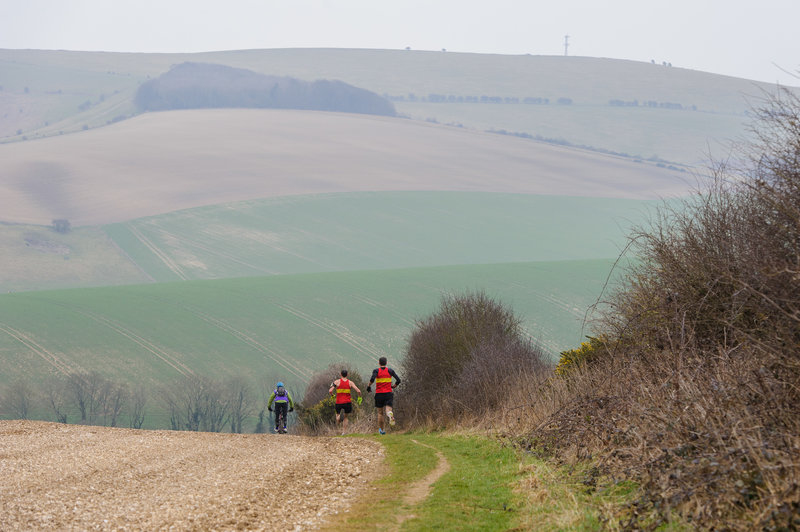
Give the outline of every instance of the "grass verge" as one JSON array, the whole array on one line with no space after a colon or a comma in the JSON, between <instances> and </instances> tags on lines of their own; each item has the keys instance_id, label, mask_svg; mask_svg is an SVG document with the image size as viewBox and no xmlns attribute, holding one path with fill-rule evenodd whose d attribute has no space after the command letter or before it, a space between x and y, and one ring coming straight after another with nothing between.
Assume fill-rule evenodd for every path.
<instances>
[{"instance_id":1,"label":"grass verge","mask_svg":"<svg viewBox=\"0 0 800 532\"><path fill-rule=\"evenodd\" d=\"M512 490L520 472L517 455L514 451L484 437L443 434L409 433L405 434L391 434L384 437L369 436L383 444L386 450L387 474L372 485L368 494L329 524L327 530L356 529L360 530L383 529L395 529L402 520L401 530L408 531L439 529L448 530L513 530L519 504L524 499ZM435 482L428 497L415 507L404 503L407 492L434 469L438 464L437 451L442 453L450 465L450 470Z\"/></svg>"},{"instance_id":2,"label":"grass verge","mask_svg":"<svg viewBox=\"0 0 800 532\"><path fill-rule=\"evenodd\" d=\"M484 436L437 433L407 433L368 437L382 443L386 450L386 474L372 484L366 495L346 511L335 517L324 530L354 529L359 530L383 529L409 531L433 530L510 530L581 531L624 528L625 514L623 508L635 498L638 488L635 483L605 478L598 475L598 470L589 464L573 466L557 466L547 461L521 454L510 447ZM434 483L427 498L415 506L405 503L406 494L437 466L437 451L442 453L450 465L450 470ZM683 530L678 524L662 530Z\"/></svg>"}]
</instances>

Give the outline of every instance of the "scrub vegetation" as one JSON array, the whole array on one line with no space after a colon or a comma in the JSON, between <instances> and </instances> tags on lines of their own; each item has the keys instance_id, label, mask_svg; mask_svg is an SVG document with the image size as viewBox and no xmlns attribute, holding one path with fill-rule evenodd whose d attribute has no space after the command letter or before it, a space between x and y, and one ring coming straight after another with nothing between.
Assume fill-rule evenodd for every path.
<instances>
[{"instance_id":1,"label":"scrub vegetation","mask_svg":"<svg viewBox=\"0 0 800 532\"><path fill-rule=\"evenodd\" d=\"M717 165L712 183L678 207L665 206L648 224L631 233L631 251L638 259L628 266L619 286L599 305L594 336L579 348L564 351L557 371L530 351L520 355L514 314L479 293L446 300L436 314L417 322L402 364L410 391L399 390L396 412L405 429L488 430L496 439L517 449L519 462L540 474L522 490L529 496L519 521L553 528L793 530L800 526L800 500L798 367L800 294L798 287L800 196L800 99L784 91L759 107L753 133L759 141L741 147L739 165ZM544 516L540 501L563 517L568 510L552 498L553 491L531 497L551 477L562 479L563 498L580 501L572 511L583 517L554 524L553 516ZM499 360L502 380L482 360ZM469 375L470 390L461 387L460 376ZM491 393L502 394L502 400L493 404ZM459 517L480 515L465 509ZM444 489L444 476L433 489Z\"/></svg>"}]
</instances>

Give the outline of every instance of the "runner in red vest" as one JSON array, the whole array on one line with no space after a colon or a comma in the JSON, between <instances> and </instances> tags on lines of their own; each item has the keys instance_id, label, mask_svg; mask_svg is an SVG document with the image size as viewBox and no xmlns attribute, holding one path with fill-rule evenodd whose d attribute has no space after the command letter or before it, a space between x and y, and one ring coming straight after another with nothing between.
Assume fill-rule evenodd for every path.
<instances>
[{"instance_id":1,"label":"runner in red vest","mask_svg":"<svg viewBox=\"0 0 800 532\"><path fill-rule=\"evenodd\" d=\"M348 374L347 368L340 371L341 378L334 380L329 390L329 394L333 395L335 390L335 406L336 420L337 426L341 421L342 427L342 435L346 434L348 423L348 414L352 413L352 396L351 391L354 390L359 394L358 401L360 405L361 401L361 391L353 382L346 378Z\"/></svg>"},{"instance_id":2,"label":"runner in red vest","mask_svg":"<svg viewBox=\"0 0 800 532\"><path fill-rule=\"evenodd\" d=\"M379 431L380 434L385 434L385 420L388 416L390 426L395 426L395 420L393 412L393 388L400 384L401 380L393 369L386 367L387 361L387 357L379 357L379 368L374 369L370 379L370 383L366 390L369 394L371 390L371 385L375 382L375 405L377 410ZM394 386L392 383L392 376L395 380Z\"/></svg>"}]
</instances>

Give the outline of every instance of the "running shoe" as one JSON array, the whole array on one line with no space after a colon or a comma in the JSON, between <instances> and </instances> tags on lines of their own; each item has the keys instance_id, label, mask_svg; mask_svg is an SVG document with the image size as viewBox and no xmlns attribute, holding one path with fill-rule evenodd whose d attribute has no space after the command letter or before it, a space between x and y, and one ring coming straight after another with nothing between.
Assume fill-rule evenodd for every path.
<instances>
[{"instance_id":1,"label":"running shoe","mask_svg":"<svg viewBox=\"0 0 800 532\"><path fill-rule=\"evenodd\" d=\"M380 435L385 435L385 431L383 429L379 428L379 431L378 431Z\"/></svg>"},{"instance_id":2,"label":"running shoe","mask_svg":"<svg viewBox=\"0 0 800 532\"><path fill-rule=\"evenodd\" d=\"M387 415L389 419L389 422L390 426L395 426L395 422L396 424L394 417L393 412L388 412Z\"/></svg>"}]
</instances>

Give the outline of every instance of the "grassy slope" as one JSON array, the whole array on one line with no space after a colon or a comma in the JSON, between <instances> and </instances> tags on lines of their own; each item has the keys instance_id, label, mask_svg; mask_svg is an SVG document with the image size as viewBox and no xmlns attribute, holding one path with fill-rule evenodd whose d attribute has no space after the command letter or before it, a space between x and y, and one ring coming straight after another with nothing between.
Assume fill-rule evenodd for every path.
<instances>
[{"instance_id":1,"label":"grassy slope","mask_svg":"<svg viewBox=\"0 0 800 532\"><path fill-rule=\"evenodd\" d=\"M459 192L388 192L380 193L353 193L287 197L196 208L104 227L131 259L157 281L223 278L256 275L494 263L608 258L617 256L630 223L641 223L654 202L616 199Z\"/></svg>"},{"instance_id":2,"label":"grassy slope","mask_svg":"<svg viewBox=\"0 0 800 532\"><path fill-rule=\"evenodd\" d=\"M150 278L132 263L99 227L87 227L74 229L69 234L59 234L51 229L38 226L0 224L0 292L27 290L137 283L147 282Z\"/></svg>"},{"instance_id":3,"label":"grassy slope","mask_svg":"<svg viewBox=\"0 0 800 532\"><path fill-rule=\"evenodd\" d=\"M642 107L613 107L606 105L573 105L569 106L512 104L494 105L448 104L420 102L396 104L399 111L415 120L434 119L442 124L467 126L488 131L505 131L518 134L525 134L555 142L562 142L577 146L585 146L642 159L657 159L689 165L703 164L709 157L722 158L728 155L731 141L744 136L748 118L740 114L695 112L691 111L655 109Z\"/></svg>"},{"instance_id":4,"label":"grassy slope","mask_svg":"<svg viewBox=\"0 0 800 532\"><path fill-rule=\"evenodd\" d=\"M398 530L504 530L589 531L607 528L611 530L620 529L626 517L622 508L634 498L637 486L629 481L598 477L589 464L558 467L543 460L519 453L495 440L481 436L446 433L402 433L370 437L383 444L386 451L387 475L372 484L372 490L346 512L336 516L322 530L390 528L406 518ZM425 500L413 506L404 502L405 493L437 466L436 451L440 451L450 465L450 471L437 480ZM690 530L687 526L676 523L668 530Z\"/></svg>"},{"instance_id":5,"label":"grassy slope","mask_svg":"<svg viewBox=\"0 0 800 532\"><path fill-rule=\"evenodd\" d=\"M4 90L0 92L0 116L7 114L0 137L14 139L19 128L30 138L103 125L118 116L133 113L131 99L138 84L167 70L172 64L188 61L217 62L269 74L294 76L303 79L339 79L384 95L426 97L429 93L477 96L571 98L574 106L551 106L549 120L542 121L540 112L528 113L520 106L512 106L515 118L509 121L509 110L497 105L429 106L422 112L405 102L397 102L398 111L414 116L436 118L441 122L456 122L479 129L510 129L555 138L562 137L577 144L600 142L599 147L646 157L656 153L687 165L697 162L698 145L674 140L672 130L641 135L641 115L673 122L682 137L701 140L700 150L706 145L705 139L724 140L745 133L728 115L740 115L749 108L745 96L756 96L769 85L735 78L623 60L550 56L514 56L383 50L289 49L285 50L253 50L191 54L134 54L14 50L0 50L0 65L5 73ZM658 109L632 114L619 109L598 112L596 106L606 106L610 99L669 102L698 106L701 114ZM613 137L600 138L584 135L582 124L587 118L602 130L616 132ZM77 107L88 100L92 104L83 111ZM572 121L576 112L585 120ZM661 145L671 146L662 153Z\"/></svg>"},{"instance_id":6,"label":"grassy slope","mask_svg":"<svg viewBox=\"0 0 800 532\"><path fill-rule=\"evenodd\" d=\"M597 296L610 266L609 260L597 260L314 274L8 294L0 295L0 357L4 362L3 383L22 377L37 379L60 371L97 369L112 378L146 384L169 381L190 370L202 375L244 375L283 379L298 387L310 377L310 372L340 359L351 360L366 371L382 353L398 361L415 320L434 312L442 294L482 289L511 306L524 321L524 328L553 352L575 344L581 339L584 310Z\"/></svg>"}]
</instances>

